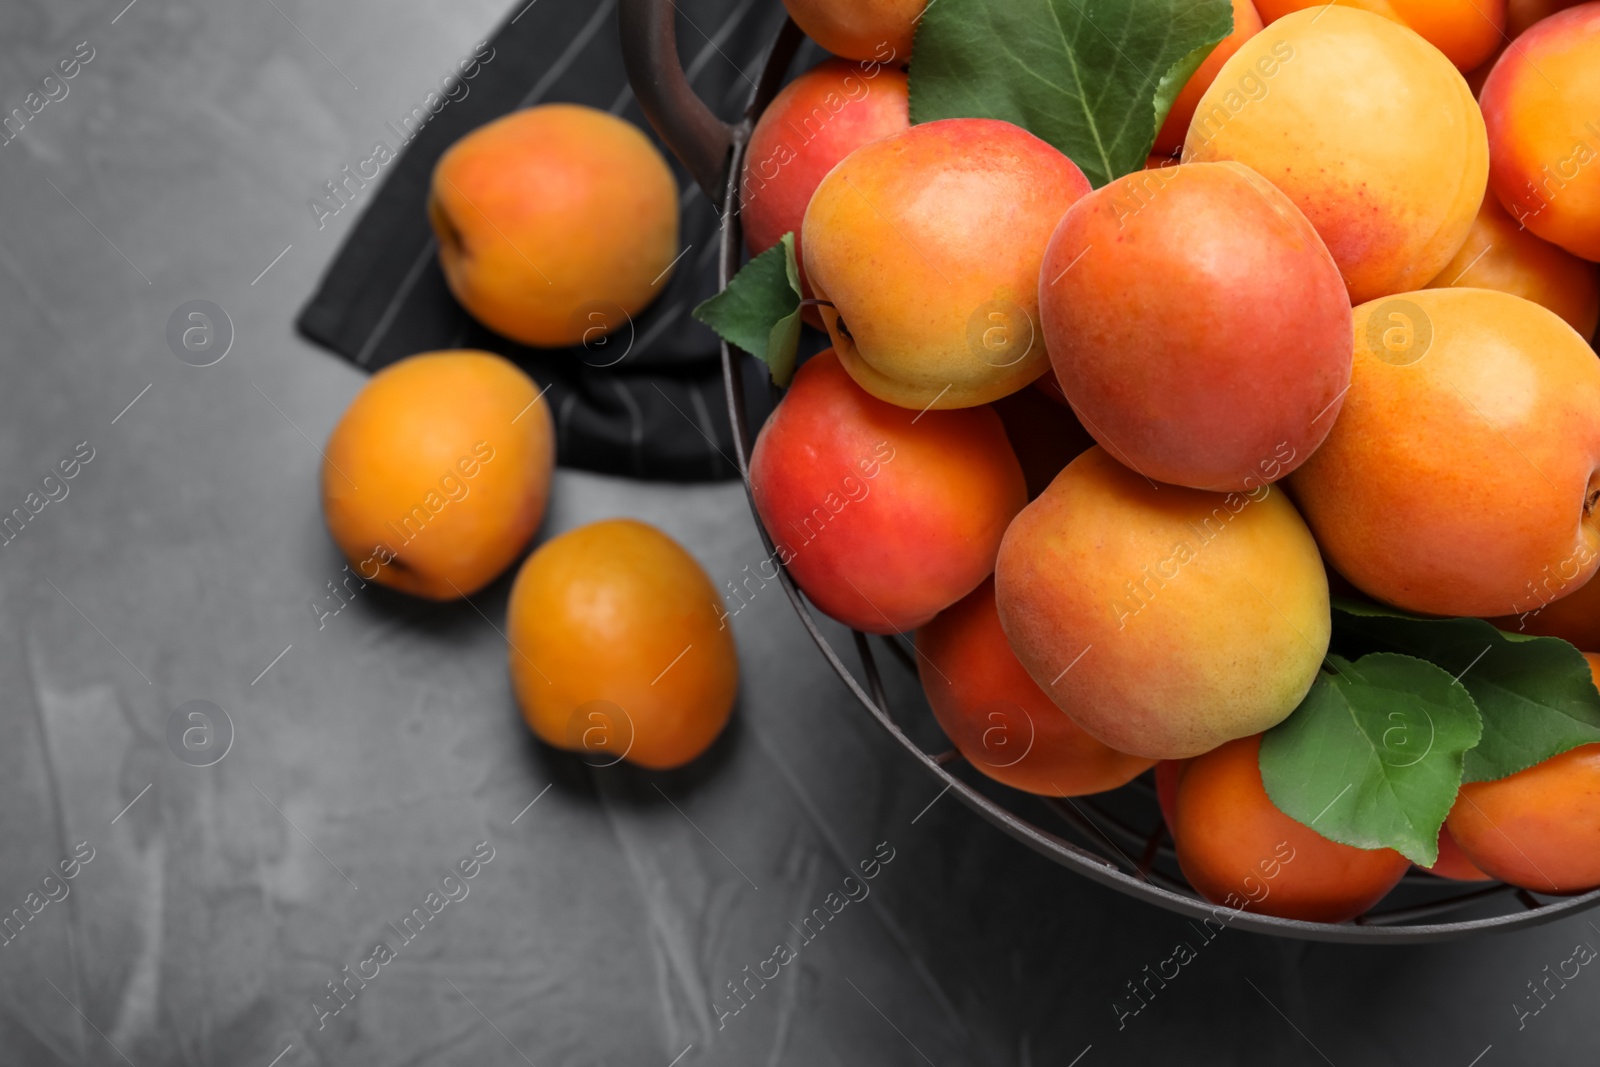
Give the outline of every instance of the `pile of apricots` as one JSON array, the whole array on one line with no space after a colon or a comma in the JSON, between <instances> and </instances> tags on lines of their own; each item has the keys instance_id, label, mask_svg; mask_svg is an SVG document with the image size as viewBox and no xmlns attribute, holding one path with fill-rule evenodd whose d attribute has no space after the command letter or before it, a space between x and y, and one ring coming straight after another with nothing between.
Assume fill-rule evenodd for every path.
<instances>
[{"instance_id":1,"label":"pile of apricots","mask_svg":"<svg viewBox=\"0 0 1600 1067\"><path fill-rule=\"evenodd\" d=\"M1344 922L1372 908L1411 866L1399 852L1338 844L1277 810L1261 784L1259 738L1298 707L1321 669L1331 638L1330 585L1418 615L1491 618L1503 630L1553 636L1600 654L1600 364L1592 344L1600 306L1600 4L1536 0L1234 0L1234 28L1179 92L1146 168L1093 189L1075 160L1015 124L977 118L910 123L906 63L924 0L785 0L793 19L835 56L789 83L759 119L745 154L741 210L752 256L795 233L806 308L833 346L803 363L753 447L750 489L779 561L820 612L868 634L914 633L920 677L938 723L970 764L997 781L1041 795L1076 796L1115 788L1153 768L1182 871L1210 901L1240 898L1259 863L1293 846L1258 911L1311 921ZM1445 826L1434 874L1563 895L1600 886L1600 745L1587 745L1500 780L1465 785Z\"/></svg>"},{"instance_id":2,"label":"pile of apricots","mask_svg":"<svg viewBox=\"0 0 1600 1067\"><path fill-rule=\"evenodd\" d=\"M784 0L795 22L833 55L779 92L745 145L739 217L753 257L794 233L805 316L833 345L802 364L753 447L749 486L775 556L819 611L862 632L914 635L919 673L937 722L972 766L1009 787L1064 798L1117 788L1152 769L1182 871L1199 894L1291 918L1340 923L1373 907L1409 869L1399 852L1338 844L1277 810L1261 782L1260 737L1295 711L1321 670L1331 640L1331 589L1422 615L1474 618L1600 651L1600 357L1600 4L1544 0L1233 0L1233 28L1176 95L1145 169L1094 187L1070 157L1017 125L981 117L911 124L907 67L926 0ZM520 110L471 133L439 160L428 204L444 275L457 300L490 329L528 346L588 344L650 305L681 263L677 179L642 131L603 111L561 103ZM484 352L424 353L384 369L361 390L328 439L322 476L324 512L351 576L438 601L471 597L524 556L545 515L557 442L544 390L508 361ZM650 526L618 519L563 534L528 555L509 594L505 622L512 686L528 725L544 742L608 761L675 768L705 751L729 720L739 668L721 592L687 552ZM1585 745L1501 779L1463 785L1441 835L1435 875L1565 895L1600 886L1600 745ZM1271 861L1274 890L1261 900L1247 888Z\"/></svg>"}]
</instances>

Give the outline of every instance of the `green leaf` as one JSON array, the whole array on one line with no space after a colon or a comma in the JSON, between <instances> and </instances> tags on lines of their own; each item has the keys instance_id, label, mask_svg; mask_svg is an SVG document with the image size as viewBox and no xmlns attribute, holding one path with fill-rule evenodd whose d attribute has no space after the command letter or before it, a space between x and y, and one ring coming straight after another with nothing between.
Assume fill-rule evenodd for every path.
<instances>
[{"instance_id":1,"label":"green leaf","mask_svg":"<svg viewBox=\"0 0 1600 1067\"><path fill-rule=\"evenodd\" d=\"M800 332L801 289L794 249L794 234L786 233L779 244L750 260L729 283L725 290L696 307L692 316L715 330L724 340L765 362L775 383L786 387L793 375Z\"/></svg>"},{"instance_id":2,"label":"green leaf","mask_svg":"<svg viewBox=\"0 0 1600 1067\"><path fill-rule=\"evenodd\" d=\"M1431 866L1437 859L1437 837L1461 784L1465 754L1481 739L1481 719L1470 694L1445 671L1419 659L1390 653L1376 653L1353 663L1330 655L1333 673L1321 673L1307 696L1291 716L1263 736L1259 764L1267 794L1281 811L1332 840L1364 849L1392 847L1420 865Z\"/></svg>"},{"instance_id":3,"label":"green leaf","mask_svg":"<svg viewBox=\"0 0 1600 1067\"><path fill-rule=\"evenodd\" d=\"M1465 771L1467 781L1486 781L1504 777L1583 744L1600 741L1600 698L1586 660L1576 648L1561 639L1505 633L1484 620L1467 618L1445 619L1419 617L1370 603L1336 599L1333 614L1337 633L1361 636L1374 645L1425 659L1460 679L1475 700L1483 717L1483 740L1467 757Z\"/></svg>"},{"instance_id":4,"label":"green leaf","mask_svg":"<svg viewBox=\"0 0 1600 1067\"><path fill-rule=\"evenodd\" d=\"M912 120L917 123L956 117L997 118L1020 125L1068 155L1096 187L1141 168L1176 94L1212 49L1232 31L1231 0L938 0L927 8L916 35L910 72Z\"/></svg>"}]
</instances>

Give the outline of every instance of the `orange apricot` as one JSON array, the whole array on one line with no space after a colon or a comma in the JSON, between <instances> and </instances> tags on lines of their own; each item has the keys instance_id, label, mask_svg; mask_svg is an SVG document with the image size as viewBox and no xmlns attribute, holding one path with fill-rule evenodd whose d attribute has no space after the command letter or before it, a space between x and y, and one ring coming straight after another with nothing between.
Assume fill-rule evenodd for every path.
<instances>
[{"instance_id":1,"label":"orange apricot","mask_svg":"<svg viewBox=\"0 0 1600 1067\"><path fill-rule=\"evenodd\" d=\"M1192 887L1208 900L1278 917L1328 923L1344 922L1366 912L1387 894L1411 866L1403 855L1390 849L1366 850L1331 841L1277 809L1264 789L1258 764L1260 735L1237 739L1192 760L1178 785L1174 835L1180 867Z\"/></svg>"},{"instance_id":2,"label":"orange apricot","mask_svg":"<svg viewBox=\"0 0 1600 1067\"><path fill-rule=\"evenodd\" d=\"M1056 796L1076 796L1105 791L1126 783L1151 766L1154 761L1117 752L1086 734L1045 695L1017 660L1000 625L991 579L917 630L918 673L935 716L952 743L975 768L996 781L1033 793Z\"/></svg>"},{"instance_id":3,"label":"orange apricot","mask_svg":"<svg viewBox=\"0 0 1600 1067\"><path fill-rule=\"evenodd\" d=\"M1489 156L1482 117L1461 74L1431 45L1396 22L1349 7L1328 6L1287 14L1244 43L1226 63L1198 106L1186 139L1184 160L1201 162L1231 159L1248 165L1287 195L1312 223L1340 267L1353 303L1420 287L1436 276L1463 244L1484 194Z\"/></svg>"},{"instance_id":4,"label":"orange apricot","mask_svg":"<svg viewBox=\"0 0 1600 1067\"><path fill-rule=\"evenodd\" d=\"M1499 780L1464 784L1448 818L1448 828L1464 853L1478 868L1501 880L1532 891L1553 894L1571 894L1600 886L1600 743L1580 746ZM1600 655L1585 654L1596 684L1600 686Z\"/></svg>"},{"instance_id":5,"label":"orange apricot","mask_svg":"<svg viewBox=\"0 0 1600 1067\"><path fill-rule=\"evenodd\" d=\"M1152 157L1176 155L1182 148L1189 125L1199 100L1215 79L1219 70L1243 43L1262 29L1263 21L1251 0L1232 0L1233 29L1207 56L1178 93L1156 137Z\"/></svg>"},{"instance_id":6,"label":"orange apricot","mask_svg":"<svg viewBox=\"0 0 1600 1067\"><path fill-rule=\"evenodd\" d=\"M1436 862L1430 867L1420 868L1435 876L1452 880L1474 882L1492 880L1491 876L1476 867L1461 849L1449 831L1448 825L1442 825L1438 837Z\"/></svg>"},{"instance_id":7,"label":"orange apricot","mask_svg":"<svg viewBox=\"0 0 1600 1067\"><path fill-rule=\"evenodd\" d=\"M1541 239L1516 223L1494 197L1486 197L1463 247L1426 288L1456 287L1493 289L1528 299L1557 313L1584 338L1592 338L1600 321L1600 267Z\"/></svg>"},{"instance_id":8,"label":"orange apricot","mask_svg":"<svg viewBox=\"0 0 1600 1067\"><path fill-rule=\"evenodd\" d=\"M1592 578L1580 584L1564 582L1557 578L1545 592L1551 599L1545 599L1522 614L1505 616L1492 620L1499 628L1508 632L1561 638L1581 649L1600 648L1600 579Z\"/></svg>"},{"instance_id":9,"label":"orange apricot","mask_svg":"<svg viewBox=\"0 0 1600 1067\"><path fill-rule=\"evenodd\" d=\"M1574 589L1600 566L1600 362L1586 343L1554 313L1527 300L1489 289L1427 289L1371 302L1355 309L1356 352L1350 389L1335 427L1318 451L1289 478L1289 487L1328 562L1369 596L1407 610L1426 614L1492 616L1529 610Z\"/></svg>"},{"instance_id":10,"label":"orange apricot","mask_svg":"<svg viewBox=\"0 0 1600 1067\"><path fill-rule=\"evenodd\" d=\"M465 135L445 152L434 169L428 211L439 242L440 263L450 290L467 311L490 329L523 344L545 347L571 346L618 328L650 304L666 284L679 251L678 187L667 161L638 127L605 112L573 104L549 104L513 112Z\"/></svg>"},{"instance_id":11,"label":"orange apricot","mask_svg":"<svg viewBox=\"0 0 1600 1067\"><path fill-rule=\"evenodd\" d=\"M1440 51L1460 70L1469 71L1484 63L1502 42L1508 19L1507 0L1334 0L1339 4L1373 13L1409 27ZM1261 17L1269 23L1293 11L1323 6L1328 0L1258 0Z\"/></svg>"},{"instance_id":12,"label":"orange apricot","mask_svg":"<svg viewBox=\"0 0 1600 1067\"><path fill-rule=\"evenodd\" d=\"M551 415L537 385L510 361L488 352L464 350L419 354L389 365L367 382L335 425L325 447L321 478L322 507L329 532L360 578L430 599L451 600L476 592L505 570L527 546L544 516L556 454Z\"/></svg>"},{"instance_id":13,"label":"orange apricot","mask_svg":"<svg viewBox=\"0 0 1600 1067\"><path fill-rule=\"evenodd\" d=\"M630 519L612 519L575 529L546 542L528 558L516 578L507 608L508 659L513 686L526 723L543 742L611 764L623 759L650 769L669 769L687 763L709 747L729 719L738 688L738 660L732 632L720 616L718 594L702 568L680 545L655 527Z\"/></svg>"}]
</instances>

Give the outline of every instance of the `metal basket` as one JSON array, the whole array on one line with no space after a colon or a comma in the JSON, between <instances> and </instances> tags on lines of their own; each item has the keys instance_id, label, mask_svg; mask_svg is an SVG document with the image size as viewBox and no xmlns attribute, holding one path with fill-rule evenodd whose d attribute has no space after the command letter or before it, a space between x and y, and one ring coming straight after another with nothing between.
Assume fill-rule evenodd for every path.
<instances>
[{"instance_id":1,"label":"metal basket","mask_svg":"<svg viewBox=\"0 0 1600 1067\"><path fill-rule=\"evenodd\" d=\"M851 631L860 666L859 678L834 647L785 568L779 579L803 625L831 666L882 728L944 788L996 827L1059 864L1125 894L1191 918L1226 916L1229 927L1290 938L1320 941L1400 944L1442 941L1537 925L1581 912L1600 903L1600 889L1572 897L1544 898L1502 883L1459 883L1411 871L1375 910L1344 924L1328 924L1286 919L1219 907L1198 896L1180 875L1149 773L1110 793L1074 798L1044 798L999 785L970 767L956 750L931 752L918 745L896 721L868 634ZM619 20L624 58L631 84L647 118L723 216L720 239L719 284L724 287L743 263L743 234L737 205L744 153L754 122L782 86L804 34L787 20L772 46L742 119L733 125L718 118L691 88L677 54L674 0L619 0ZM743 371L752 359L722 343L721 358L736 460L750 496L748 463L752 434L746 411ZM915 678L914 655L900 639L879 637L883 649ZM752 513L770 558L777 559L776 548L750 498ZM1051 816L1055 830L1034 823L1023 811ZM912 713L932 722L932 712L921 701ZM1435 921L1454 912L1455 921Z\"/></svg>"}]
</instances>

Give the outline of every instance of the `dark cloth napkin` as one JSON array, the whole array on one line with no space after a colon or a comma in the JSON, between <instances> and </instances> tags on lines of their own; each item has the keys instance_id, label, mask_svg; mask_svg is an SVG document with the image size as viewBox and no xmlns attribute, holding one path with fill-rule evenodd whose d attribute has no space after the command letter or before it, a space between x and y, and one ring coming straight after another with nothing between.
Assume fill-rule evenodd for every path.
<instances>
[{"instance_id":1,"label":"dark cloth napkin","mask_svg":"<svg viewBox=\"0 0 1600 1067\"><path fill-rule=\"evenodd\" d=\"M425 208L432 170L438 157L465 133L511 111L545 102L581 103L621 115L654 137L628 86L618 43L616 0L521 0L477 56L469 55L431 103L438 109L412 137L414 124L399 121L411 104L402 102L384 133L387 147L398 154L297 322L301 334L371 372L419 351L466 347L499 352L527 370L547 393L558 431L558 461L564 466L647 479L690 481L736 477L715 334L689 316L694 306L715 293L719 214L663 145L681 186L681 258L669 285L646 311L602 344L566 350L534 350L497 335L473 320L447 290ZM698 0L678 7L679 46L691 82L714 111L728 119L739 114L786 14L779 0ZM768 407L765 374L746 373L753 428Z\"/></svg>"}]
</instances>

